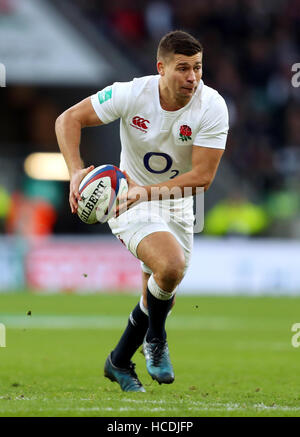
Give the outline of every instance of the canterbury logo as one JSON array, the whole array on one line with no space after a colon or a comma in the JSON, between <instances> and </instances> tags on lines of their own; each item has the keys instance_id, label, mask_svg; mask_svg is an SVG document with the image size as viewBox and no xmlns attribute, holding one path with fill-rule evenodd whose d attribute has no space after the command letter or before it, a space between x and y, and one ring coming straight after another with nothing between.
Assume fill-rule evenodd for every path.
<instances>
[{"instance_id":1,"label":"canterbury logo","mask_svg":"<svg viewBox=\"0 0 300 437\"><path fill-rule=\"evenodd\" d=\"M134 116L132 120L132 123L130 123L131 126L143 131L143 132L147 132L148 127L146 123L150 123L150 121L138 116Z\"/></svg>"}]
</instances>

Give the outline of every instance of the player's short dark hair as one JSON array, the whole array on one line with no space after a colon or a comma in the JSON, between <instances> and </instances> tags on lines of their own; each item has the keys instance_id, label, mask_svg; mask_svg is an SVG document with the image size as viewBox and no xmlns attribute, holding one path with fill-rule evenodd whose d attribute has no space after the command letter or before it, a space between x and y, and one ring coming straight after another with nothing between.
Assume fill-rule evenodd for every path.
<instances>
[{"instance_id":1,"label":"player's short dark hair","mask_svg":"<svg viewBox=\"0 0 300 437\"><path fill-rule=\"evenodd\" d=\"M200 52L203 52L203 48L201 44L198 40L188 33L180 30L176 30L168 33L161 39L158 46L157 55L157 59L163 58L165 59L169 57L173 54L182 54L188 56L192 56Z\"/></svg>"}]
</instances>

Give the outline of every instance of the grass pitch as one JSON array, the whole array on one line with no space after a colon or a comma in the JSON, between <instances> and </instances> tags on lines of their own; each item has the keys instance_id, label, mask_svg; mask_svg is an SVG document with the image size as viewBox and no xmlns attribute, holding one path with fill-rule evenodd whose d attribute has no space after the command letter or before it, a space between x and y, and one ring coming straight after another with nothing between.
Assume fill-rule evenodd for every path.
<instances>
[{"instance_id":1,"label":"grass pitch","mask_svg":"<svg viewBox=\"0 0 300 437\"><path fill-rule=\"evenodd\" d=\"M167 323L168 338L171 357L175 372L175 382L170 385L157 385L147 373L143 355L138 351L134 357L137 372L147 392L143 393L122 393L117 383L112 383L103 376L103 368L105 359L118 340L127 323L128 315L138 300L138 296L118 295L37 295L26 293L0 294L0 321L6 325L6 348L0 348L0 416L74 416L149 417L248 416L300 416L300 375L299 371L300 349L292 346L292 325L300 322L300 298L242 297L179 297Z\"/></svg>"}]
</instances>

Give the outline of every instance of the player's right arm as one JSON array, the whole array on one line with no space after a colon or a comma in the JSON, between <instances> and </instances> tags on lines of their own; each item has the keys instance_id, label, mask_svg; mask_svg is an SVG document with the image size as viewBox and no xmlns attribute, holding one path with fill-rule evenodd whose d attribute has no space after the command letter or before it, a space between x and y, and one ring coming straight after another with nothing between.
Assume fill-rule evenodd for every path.
<instances>
[{"instance_id":1,"label":"player's right arm","mask_svg":"<svg viewBox=\"0 0 300 437\"><path fill-rule=\"evenodd\" d=\"M63 154L69 172L70 180L70 188L69 201L72 213L76 213L78 206L78 201L80 197L78 189L81 181L94 167L83 168L83 163L80 154L80 148L81 132L82 128L92 126L98 126L103 124L96 113L92 105L90 96L77 104L71 107L59 116L56 121L55 128L58 144L62 154Z\"/></svg>"}]
</instances>

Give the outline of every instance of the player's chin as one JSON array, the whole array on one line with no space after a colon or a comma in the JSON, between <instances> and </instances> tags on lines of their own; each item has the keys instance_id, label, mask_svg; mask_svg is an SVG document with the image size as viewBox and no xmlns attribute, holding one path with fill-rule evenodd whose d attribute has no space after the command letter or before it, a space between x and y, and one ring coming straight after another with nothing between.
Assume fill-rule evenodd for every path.
<instances>
[{"instance_id":1,"label":"player's chin","mask_svg":"<svg viewBox=\"0 0 300 437\"><path fill-rule=\"evenodd\" d=\"M182 87L181 90L182 95L185 96L189 97L193 95L195 92L196 88L188 88Z\"/></svg>"}]
</instances>

